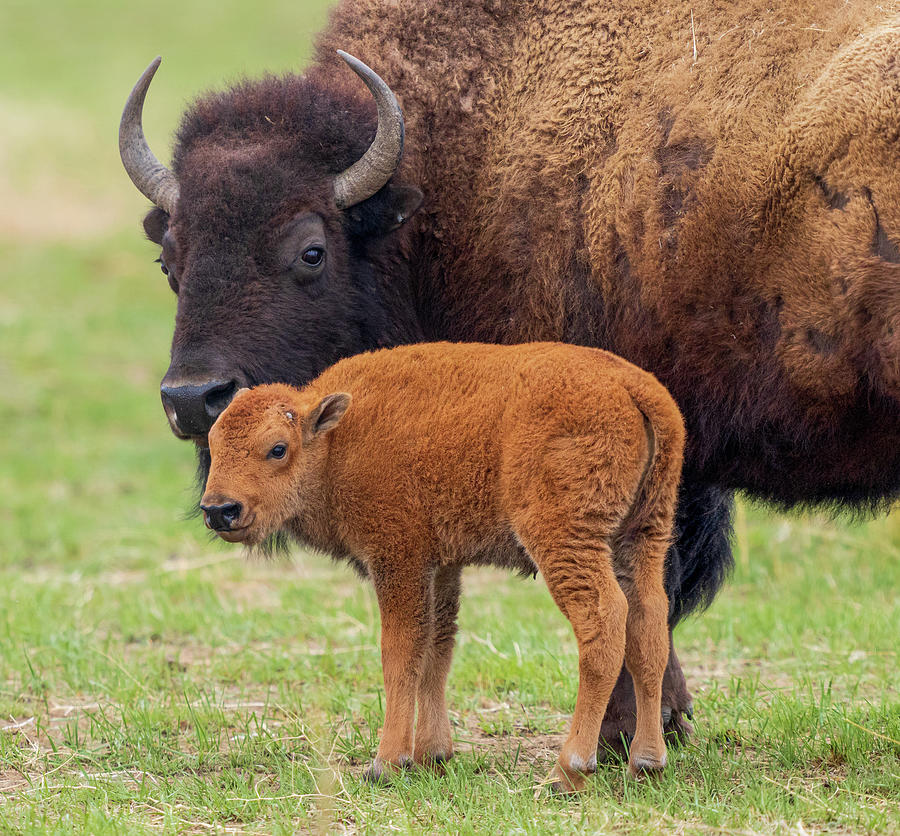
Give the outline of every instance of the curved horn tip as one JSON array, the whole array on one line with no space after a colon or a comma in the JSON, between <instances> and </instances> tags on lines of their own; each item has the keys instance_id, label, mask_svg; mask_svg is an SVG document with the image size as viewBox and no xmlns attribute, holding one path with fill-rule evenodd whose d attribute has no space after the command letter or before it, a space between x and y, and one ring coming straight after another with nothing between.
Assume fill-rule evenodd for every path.
<instances>
[{"instance_id":1,"label":"curved horn tip","mask_svg":"<svg viewBox=\"0 0 900 836\"><path fill-rule=\"evenodd\" d=\"M119 125L119 146L120 156L125 169L137 189L156 205L171 215L178 200L178 186L173 174L155 157L147 144L142 125L143 103L151 82L161 62L161 56L157 56L144 71L128 96Z\"/></svg>"},{"instance_id":2,"label":"curved horn tip","mask_svg":"<svg viewBox=\"0 0 900 836\"><path fill-rule=\"evenodd\" d=\"M400 163L404 141L404 122L401 109L392 90L376 72L363 62L343 50L335 50L339 56L364 83L375 99L378 115L378 123L375 138L363 157L335 178L334 188L336 205L341 209L346 209L372 196L390 180Z\"/></svg>"},{"instance_id":3,"label":"curved horn tip","mask_svg":"<svg viewBox=\"0 0 900 836\"><path fill-rule=\"evenodd\" d=\"M143 72L135 85L135 90L142 87L148 87L160 66L162 60L161 56L158 56L153 59Z\"/></svg>"}]
</instances>

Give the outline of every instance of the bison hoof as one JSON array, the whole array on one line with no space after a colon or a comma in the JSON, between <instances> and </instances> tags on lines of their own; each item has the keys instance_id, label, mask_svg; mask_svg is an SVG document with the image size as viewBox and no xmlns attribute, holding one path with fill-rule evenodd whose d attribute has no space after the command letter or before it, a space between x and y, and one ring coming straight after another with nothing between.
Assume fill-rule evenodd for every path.
<instances>
[{"instance_id":1,"label":"bison hoof","mask_svg":"<svg viewBox=\"0 0 900 836\"><path fill-rule=\"evenodd\" d=\"M633 736L633 732L629 733L623 730L615 734L613 730L604 730L598 742L598 763L614 763L627 760L629 747Z\"/></svg>"},{"instance_id":2,"label":"bison hoof","mask_svg":"<svg viewBox=\"0 0 900 836\"><path fill-rule=\"evenodd\" d=\"M611 763L627 760L635 729L635 718L633 714L629 717L618 717L615 722L604 720L598 745L598 762ZM686 743L693 734L693 727L689 720L693 718L693 706L691 701L687 701L681 710L665 704L662 708L662 720L664 737L668 745L674 746Z\"/></svg>"},{"instance_id":3,"label":"bison hoof","mask_svg":"<svg viewBox=\"0 0 900 836\"><path fill-rule=\"evenodd\" d=\"M689 720L693 719L693 703L689 701L682 710L674 710L667 706L663 706L663 731L666 741L670 745L680 745L686 743L693 734L693 727Z\"/></svg>"},{"instance_id":4,"label":"bison hoof","mask_svg":"<svg viewBox=\"0 0 900 836\"><path fill-rule=\"evenodd\" d=\"M429 768L443 774L446 765L453 756L453 752L438 751L436 752L426 752L418 753L415 758L416 764L426 768Z\"/></svg>"}]
</instances>

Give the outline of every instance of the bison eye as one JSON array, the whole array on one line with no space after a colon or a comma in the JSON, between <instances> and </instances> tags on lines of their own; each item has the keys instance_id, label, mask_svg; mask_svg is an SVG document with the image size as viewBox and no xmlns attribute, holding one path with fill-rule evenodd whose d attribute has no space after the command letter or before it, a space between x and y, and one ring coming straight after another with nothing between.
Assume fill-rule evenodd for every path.
<instances>
[{"instance_id":1,"label":"bison eye","mask_svg":"<svg viewBox=\"0 0 900 836\"><path fill-rule=\"evenodd\" d=\"M161 256L155 260L160 264L160 268L163 274L167 276L170 287L177 295L178 291L178 283L175 277L174 272L170 270L163 258Z\"/></svg>"},{"instance_id":2,"label":"bison eye","mask_svg":"<svg viewBox=\"0 0 900 836\"><path fill-rule=\"evenodd\" d=\"M308 247L302 254L301 258L304 263L310 266L315 267L319 266L322 262L325 254L324 249L317 247Z\"/></svg>"},{"instance_id":3,"label":"bison eye","mask_svg":"<svg viewBox=\"0 0 900 836\"><path fill-rule=\"evenodd\" d=\"M278 459L283 459L286 454L287 448L285 444L276 444L270 451L267 458Z\"/></svg>"}]
</instances>

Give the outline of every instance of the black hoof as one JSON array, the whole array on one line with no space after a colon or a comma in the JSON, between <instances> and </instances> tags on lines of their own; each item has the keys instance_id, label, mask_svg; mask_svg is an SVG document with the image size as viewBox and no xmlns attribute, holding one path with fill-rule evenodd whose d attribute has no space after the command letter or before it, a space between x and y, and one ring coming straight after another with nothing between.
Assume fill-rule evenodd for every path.
<instances>
[{"instance_id":1,"label":"black hoof","mask_svg":"<svg viewBox=\"0 0 900 836\"><path fill-rule=\"evenodd\" d=\"M691 702L682 710L673 710L668 707L663 706L663 731L666 742L670 745L683 745L689 740L693 733L693 726L688 720L693 718L693 707Z\"/></svg>"}]
</instances>

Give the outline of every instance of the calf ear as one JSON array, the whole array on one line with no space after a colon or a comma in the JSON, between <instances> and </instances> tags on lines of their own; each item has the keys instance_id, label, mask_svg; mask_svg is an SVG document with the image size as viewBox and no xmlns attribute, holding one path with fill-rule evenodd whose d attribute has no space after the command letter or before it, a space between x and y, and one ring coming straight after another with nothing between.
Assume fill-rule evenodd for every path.
<instances>
[{"instance_id":1,"label":"calf ear","mask_svg":"<svg viewBox=\"0 0 900 836\"><path fill-rule=\"evenodd\" d=\"M347 393L332 393L321 400L310 412L304 420L303 432L305 440L310 440L317 436L328 432L337 426L351 402L351 395Z\"/></svg>"}]
</instances>

